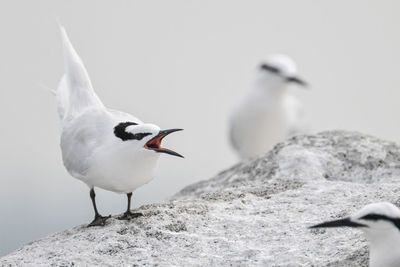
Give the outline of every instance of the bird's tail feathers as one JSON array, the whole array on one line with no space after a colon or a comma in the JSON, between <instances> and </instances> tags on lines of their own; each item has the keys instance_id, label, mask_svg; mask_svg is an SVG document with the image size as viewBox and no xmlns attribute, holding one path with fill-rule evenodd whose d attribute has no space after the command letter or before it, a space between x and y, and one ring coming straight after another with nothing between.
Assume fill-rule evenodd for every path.
<instances>
[{"instance_id":1,"label":"bird's tail feathers","mask_svg":"<svg viewBox=\"0 0 400 267\"><path fill-rule=\"evenodd\" d=\"M68 85L66 81L66 75L65 73L59 83L55 96L56 96L58 113L61 121L62 120L66 117L66 115L69 105L69 98L68 91L69 93Z\"/></svg>"},{"instance_id":2,"label":"bird's tail feathers","mask_svg":"<svg viewBox=\"0 0 400 267\"><path fill-rule=\"evenodd\" d=\"M104 106L94 91L89 76L81 59L76 52L69 39L64 27L60 25L61 34L64 54L64 64L65 72L56 91L56 96L58 104L58 109L60 118L63 119L76 116L89 107L94 107L103 108Z\"/></svg>"}]
</instances>

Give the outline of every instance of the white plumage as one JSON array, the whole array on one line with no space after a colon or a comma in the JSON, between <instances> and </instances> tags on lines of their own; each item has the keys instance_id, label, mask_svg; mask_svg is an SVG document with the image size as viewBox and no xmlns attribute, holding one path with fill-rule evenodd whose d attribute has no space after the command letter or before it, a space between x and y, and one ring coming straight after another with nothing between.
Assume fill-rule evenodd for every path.
<instances>
[{"instance_id":1,"label":"white plumage","mask_svg":"<svg viewBox=\"0 0 400 267\"><path fill-rule=\"evenodd\" d=\"M257 71L255 82L246 95L234 108L230 117L230 139L233 147L242 159L257 156L266 152L270 149L277 143L282 141L292 135L305 131L305 124L303 107L296 97L288 91L288 84L292 82L305 86L305 82L297 77L297 70L293 61L285 55L274 55L269 57L262 63Z\"/></svg>"},{"instance_id":2,"label":"white plumage","mask_svg":"<svg viewBox=\"0 0 400 267\"><path fill-rule=\"evenodd\" d=\"M128 219L133 215L129 212L131 191L148 182L153 178L160 153L164 153L181 156L175 152L161 147L161 141L168 134L181 129L162 130L154 124L146 124L130 114L106 108L94 91L88 74L80 58L73 47L63 27L61 27L65 65L65 73L61 80L56 93L58 108L62 131L61 136L61 144L62 156L65 167L71 175L87 184L91 189L91 194L96 216L91 225L103 225L107 217L103 217L98 214L94 199L94 187L99 187L111 191L128 194L128 209L125 214Z\"/></svg>"},{"instance_id":3,"label":"white plumage","mask_svg":"<svg viewBox=\"0 0 400 267\"><path fill-rule=\"evenodd\" d=\"M361 229L365 234L370 244L370 253L369 266L374 267L389 266L396 267L400 266L400 212L399 208L392 204L387 202L382 202L380 203L373 203L366 206L350 217L338 220L327 222L310 227L313 228L336 227L355 227Z\"/></svg>"}]
</instances>

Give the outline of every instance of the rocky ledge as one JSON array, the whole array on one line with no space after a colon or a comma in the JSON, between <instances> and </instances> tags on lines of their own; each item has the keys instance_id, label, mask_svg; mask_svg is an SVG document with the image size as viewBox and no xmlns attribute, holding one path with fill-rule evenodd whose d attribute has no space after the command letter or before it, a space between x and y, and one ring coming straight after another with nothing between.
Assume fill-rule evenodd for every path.
<instances>
[{"instance_id":1,"label":"rocky ledge","mask_svg":"<svg viewBox=\"0 0 400 267\"><path fill-rule=\"evenodd\" d=\"M142 212L144 216L128 222L112 218L105 227L87 228L83 225L52 235L31 243L0 259L0 266L93 266L154 266L226 266L230 265L305 266L367 266L368 260L367 242L360 231L349 229L310 230L306 228L318 222L345 216L372 202L388 201L400 206L400 147L394 143L353 132L333 131L307 136L298 136L281 143L262 157L249 161L240 163L210 179L191 185L180 192L168 203L141 206L136 212Z\"/></svg>"}]
</instances>

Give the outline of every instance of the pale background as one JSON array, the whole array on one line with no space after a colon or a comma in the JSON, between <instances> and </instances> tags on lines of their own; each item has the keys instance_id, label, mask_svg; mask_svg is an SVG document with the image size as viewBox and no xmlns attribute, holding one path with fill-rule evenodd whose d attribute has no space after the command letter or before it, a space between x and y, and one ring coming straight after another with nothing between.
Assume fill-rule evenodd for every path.
<instances>
[{"instance_id":1,"label":"pale background","mask_svg":"<svg viewBox=\"0 0 400 267\"><path fill-rule=\"evenodd\" d=\"M70 177L62 165L59 146L59 132L55 101L46 87L55 88L61 76L63 64L57 20L64 24L74 45L86 65L97 93L107 106L133 113L146 122L153 122L164 128L183 127L185 131L172 135L166 140L167 146L185 155L185 159L163 156L155 180L134 192L133 203L135 207L142 204L162 201L186 185L210 177L237 161L226 139L228 111L248 88L259 60L270 53L279 52L290 55L298 64L301 75L313 86L311 91L292 89L306 105L310 123L314 131L333 129L356 130L400 142L399 114L400 80L400 60L399 1L188 1L135 1L131 0L107 1L32 1L21 1L1 1L0 6L0 237L0 255L4 255L22 244L54 232L90 222L93 215L88 189L83 183ZM123 212L126 207L126 196L98 190L98 206L103 215Z\"/></svg>"}]
</instances>

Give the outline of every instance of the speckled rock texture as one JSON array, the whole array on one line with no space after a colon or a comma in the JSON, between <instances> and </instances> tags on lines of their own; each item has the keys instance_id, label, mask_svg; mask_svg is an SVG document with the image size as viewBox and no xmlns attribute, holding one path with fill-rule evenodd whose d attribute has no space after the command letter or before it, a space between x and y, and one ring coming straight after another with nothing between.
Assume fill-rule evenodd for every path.
<instances>
[{"instance_id":1,"label":"speckled rock texture","mask_svg":"<svg viewBox=\"0 0 400 267\"><path fill-rule=\"evenodd\" d=\"M105 227L87 228L83 225L44 238L29 244L0 259L0 266L368 266L368 243L358 229L320 229L310 230L306 227L323 221L347 216L370 202L388 201L400 206L400 147L394 143L353 132L333 131L309 136L297 136L278 145L262 157L240 163L210 179L191 185L177 194L167 203L141 206L136 212L142 212L144 216L128 222L112 218Z\"/></svg>"}]
</instances>

